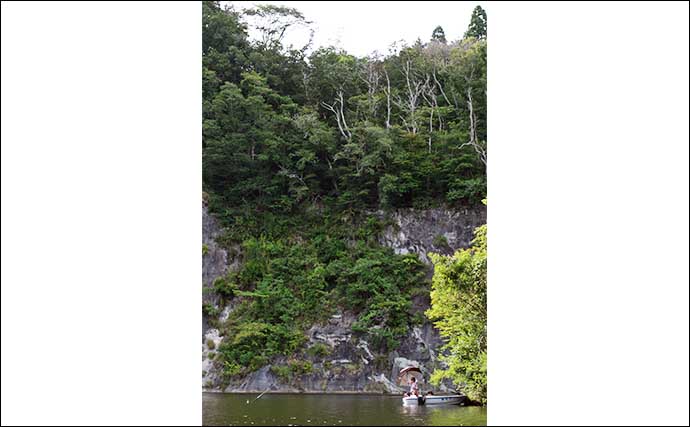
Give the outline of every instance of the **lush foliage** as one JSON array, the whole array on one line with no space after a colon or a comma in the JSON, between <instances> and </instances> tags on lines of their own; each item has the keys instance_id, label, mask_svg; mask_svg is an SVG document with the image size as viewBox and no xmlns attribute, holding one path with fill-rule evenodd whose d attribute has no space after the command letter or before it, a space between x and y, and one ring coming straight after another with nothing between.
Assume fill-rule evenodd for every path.
<instances>
[{"instance_id":1,"label":"lush foliage","mask_svg":"<svg viewBox=\"0 0 690 427\"><path fill-rule=\"evenodd\" d=\"M466 33L465 32L465 37L471 37L479 39L485 39L487 34L487 18L486 13L480 6L476 6L474 10L472 15L470 24Z\"/></svg>"},{"instance_id":2,"label":"lush foliage","mask_svg":"<svg viewBox=\"0 0 690 427\"><path fill-rule=\"evenodd\" d=\"M438 382L445 378L449 378L456 384L462 385L467 396L476 401L486 403L486 304L487 258L486 225L477 228L472 248L458 251L452 256L430 255L435 267L432 283L431 307L426 314L434 323L447 343L444 348L449 354L440 357L447 365L447 369L436 369L432 375L432 382Z\"/></svg>"},{"instance_id":3,"label":"lush foliage","mask_svg":"<svg viewBox=\"0 0 690 427\"><path fill-rule=\"evenodd\" d=\"M339 224L341 216L330 219L315 215L302 218L303 227L287 231L279 228L274 235L268 231L258 238L247 238L242 244L243 263L241 269L217 280L214 285L218 294L239 304L223 327L223 334L231 338L224 341L219 350L225 360L227 375L243 374L263 366L271 357L291 355L301 348L313 357L323 357L329 353L329 349L320 347L302 348L305 341L304 330L317 321L326 319L339 308L345 308L359 314L353 330L371 340L373 351L386 352L397 345L398 340L415 320L411 311L411 295L425 288L423 265L415 255L398 256L391 249L377 245L375 237L381 226L377 219L370 217L354 228ZM271 219L265 218L258 223L269 224Z\"/></svg>"},{"instance_id":4,"label":"lush foliage","mask_svg":"<svg viewBox=\"0 0 690 427\"><path fill-rule=\"evenodd\" d=\"M434 29L429 42L399 47L397 52L386 57L357 58L337 48L324 47L307 54L307 49L286 48L281 43L283 35L295 27L309 24L297 10L281 7L263 6L240 13L213 2L205 2L203 18L203 171L206 190L223 199L223 205L287 213L294 212L305 202L319 201L340 209L423 206L436 203L473 204L485 197L486 85L486 44L483 33L471 29L464 40L448 43L441 27ZM257 20L262 39L252 43L247 36L247 19Z\"/></svg>"}]
</instances>

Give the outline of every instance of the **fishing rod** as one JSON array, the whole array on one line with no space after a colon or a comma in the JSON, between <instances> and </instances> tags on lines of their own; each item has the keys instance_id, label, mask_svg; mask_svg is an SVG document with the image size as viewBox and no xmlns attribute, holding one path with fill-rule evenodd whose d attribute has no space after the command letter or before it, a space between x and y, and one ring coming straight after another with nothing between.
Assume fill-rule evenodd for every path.
<instances>
[{"instance_id":1,"label":"fishing rod","mask_svg":"<svg viewBox=\"0 0 690 427\"><path fill-rule=\"evenodd\" d=\"M259 399L260 398L267 392L270 390L270 387L269 387L252 401L247 400L247 404L252 403Z\"/></svg>"}]
</instances>

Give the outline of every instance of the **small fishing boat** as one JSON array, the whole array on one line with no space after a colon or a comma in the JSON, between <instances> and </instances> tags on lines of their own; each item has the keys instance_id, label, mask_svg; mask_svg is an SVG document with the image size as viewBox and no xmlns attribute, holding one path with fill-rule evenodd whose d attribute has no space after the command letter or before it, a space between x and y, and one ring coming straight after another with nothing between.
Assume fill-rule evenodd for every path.
<instances>
[{"instance_id":1,"label":"small fishing boat","mask_svg":"<svg viewBox=\"0 0 690 427\"><path fill-rule=\"evenodd\" d=\"M410 395L410 393L406 393L402 398L403 405L409 406L412 405L452 405L461 404L464 400L464 396L459 394L443 395L435 395L430 392L425 395L420 394L416 395ZM423 381L423 375L419 367L413 366L408 366L400 371L399 377L398 379L401 384L410 382L413 377L416 384L421 384Z\"/></svg>"},{"instance_id":2,"label":"small fishing boat","mask_svg":"<svg viewBox=\"0 0 690 427\"><path fill-rule=\"evenodd\" d=\"M460 404L463 400L463 396L459 395L428 395L416 397L418 396L402 397L403 405L455 405Z\"/></svg>"}]
</instances>

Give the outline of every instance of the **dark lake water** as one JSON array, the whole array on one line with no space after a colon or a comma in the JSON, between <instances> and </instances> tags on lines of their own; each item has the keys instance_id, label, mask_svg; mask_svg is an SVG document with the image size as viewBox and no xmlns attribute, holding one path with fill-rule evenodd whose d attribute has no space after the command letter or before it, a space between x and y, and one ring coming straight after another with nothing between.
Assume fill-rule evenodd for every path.
<instances>
[{"instance_id":1,"label":"dark lake water","mask_svg":"<svg viewBox=\"0 0 690 427\"><path fill-rule=\"evenodd\" d=\"M258 400L254 400L259 394L233 394L203 393L203 425L214 426L240 425L244 426L281 425L321 426L356 425L434 425L441 426L486 425L486 408L455 406L403 406L400 396L304 394L265 394Z\"/></svg>"}]
</instances>

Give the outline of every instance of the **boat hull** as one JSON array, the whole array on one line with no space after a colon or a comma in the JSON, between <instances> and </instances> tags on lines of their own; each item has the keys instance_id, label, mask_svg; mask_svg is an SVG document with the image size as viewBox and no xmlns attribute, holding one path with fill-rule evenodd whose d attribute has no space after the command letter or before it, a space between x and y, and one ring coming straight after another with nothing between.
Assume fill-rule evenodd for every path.
<instances>
[{"instance_id":1,"label":"boat hull","mask_svg":"<svg viewBox=\"0 0 690 427\"><path fill-rule=\"evenodd\" d=\"M414 396L410 397L402 397L403 405L443 405L452 405L459 404L463 401L463 396L457 395L431 395L422 397L422 403L419 398Z\"/></svg>"}]
</instances>

